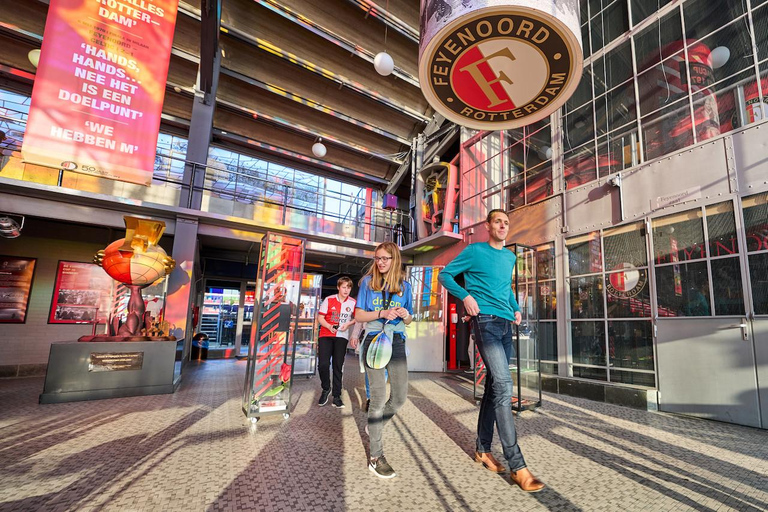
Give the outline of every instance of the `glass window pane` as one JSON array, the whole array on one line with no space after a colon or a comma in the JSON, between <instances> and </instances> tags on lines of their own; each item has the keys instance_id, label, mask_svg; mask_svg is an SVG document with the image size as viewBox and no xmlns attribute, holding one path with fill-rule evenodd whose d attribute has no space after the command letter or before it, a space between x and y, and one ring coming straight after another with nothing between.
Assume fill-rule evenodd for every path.
<instances>
[{"instance_id":1,"label":"glass window pane","mask_svg":"<svg viewBox=\"0 0 768 512\"><path fill-rule=\"evenodd\" d=\"M572 238L566 241L568 251L569 265L569 272L571 276L600 272L602 268L601 245L599 232L593 232L588 234Z\"/></svg>"},{"instance_id":2,"label":"glass window pane","mask_svg":"<svg viewBox=\"0 0 768 512\"><path fill-rule=\"evenodd\" d=\"M620 383L644 386L649 387L656 387L655 378L655 374L651 373L643 373L628 371L619 371L611 369L611 381Z\"/></svg>"},{"instance_id":3,"label":"glass window pane","mask_svg":"<svg viewBox=\"0 0 768 512\"><path fill-rule=\"evenodd\" d=\"M557 322L540 322L539 327L540 351L542 360L557 362L558 358L557 341Z\"/></svg>"},{"instance_id":4,"label":"glass window pane","mask_svg":"<svg viewBox=\"0 0 768 512\"><path fill-rule=\"evenodd\" d=\"M552 375L558 375L558 366L557 364L541 362L540 366L542 375L543 374Z\"/></svg>"},{"instance_id":5,"label":"glass window pane","mask_svg":"<svg viewBox=\"0 0 768 512\"><path fill-rule=\"evenodd\" d=\"M744 220L744 227L746 234L748 252L752 252L768 250L768 192L747 197L742 199L742 204Z\"/></svg>"},{"instance_id":6,"label":"glass window pane","mask_svg":"<svg viewBox=\"0 0 768 512\"><path fill-rule=\"evenodd\" d=\"M601 276L590 276L570 279L571 313L571 318L602 318L604 315L603 298L603 284Z\"/></svg>"},{"instance_id":7,"label":"glass window pane","mask_svg":"<svg viewBox=\"0 0 768 512\"><path fill-rule=\"evenodd\" d=\"M594 128L593 105L590 103L565 115L563 120L564 126L564 141L565 149L568 150L582 145L588 141L594 138Z\"/></svg>"},{"instance_id":8,"label":"glass window pane","mask_svg":"<svg viewBox=\"0 0 768 512\"><path fill-rule=\"evenodd\" d=\"M600 177L604 177L608 175L638 164L639 162L640 149L635 125L634 123L625 128L598 139L599 166L598 170Z\"/></svg>"},{"instance_id":9,"label":"glass window pane","mask_svg":"<svg viewBox=\"0 0 768 512\"><path fill-rule=\"evenodd\" d=\"M605 260L606 270L615 270L634 267L641 267L647 265L645 232L645 227L643 223L636 223L604 231L603 236L603 242L605 250Z\"/></svg>"},{"instance_id":10,"label":"glass window pane","mask_svg":"<svg viewBox=\"0 0 768 512\"><path fill-rule=\"evenodd\" d=\"M706 262L675 264L656 268L656 284L659 316L664 317L691 316L710 316L711 312L709 296L709 287Z\"/></svg>"},{"instance_id":11,"label":"glass window pane","mask_svg":"<svg viewBox=\"0 0 768 512\"><path fill-rule=\"evenodd\" d=\"M641 120L644 140L644 152L646 160L651 160L682 149L693 144L694 140L688 98L685 98L665 107Z\"/></svg>"},{"instance_id":12,"label":"glass window pane","mask_svg":"<svg viewBox=\"0 0 768 512\"><path fill-rule=\"evenodd\" d=\"M573 377L603 381L607 381L607 370L598 368L587 368L583 367L573 366Z\"/></svg>"},{"instance_id":13,"label":"glass window pane","mask_svg":"<svg viewBox=\"0 0 768 512\"><path fill-rule=\"evenodd\" d=\"M576 90L566 103L565 108L565 112L571 112L577 108L593 100L591 68L589 64L585 66L582 77Z\"/></svg>"},{"instance_id":14,"label":"glass window pane","mask_svg":"<svg viewBox=\"0 0 768 512\"><path fill-rule=\"evenodd\" d=\"M564 163L564 177L566 184L566 189L571 189L597 179L597 171L595 166L594 147L591 143L578 149L566 152Z\"/></svg>"},{"instance_id":15,"label":"glass window pane","mask_svg":"<svg viewBox=\"0 0 768 512\"><path fill-rule=\"evenodd\" d=\"M633 66L630 42L626 41L596 61L594 65L594 76L595 90L598 95L610 90L632 78L633 74Z\"/></svg>"},{"instance_id":16,"label":"glass window pane","mask_svg":"<svg viewBox=\"0 0 768 512\"><path fill-rule=\"evenodd\" d=\"M638 73L649 68L682 49L682 25L679 12L676 8L660 20L650 25L640 33L634 37Z\"/></svg>"},{"instance_id":17,"label":"glass window pane","mask_svg":"<svg viewBox=\"0 0 768 512\"><path fill-rule=\"evenodd\" d=\"M598 98L595 103L595 112L597 132L598 136L606 133L611 132L636 120L636 115L634 89L634 82L629 82Z\"/></svg>"},{"instance_id":18,"label":"glass window pane","mask_svg":"<svg viewBox=\"0 0 768 512\"><path fill-rule=\"evenodd\" d=\"M623 271L606 274L605 283L607 295L607 317L612 318L651 317L650 292L647 269L628 269Z\"/></svg>"},{"instance_id":19,"label":"glass window pane","mask_svg":"<svg viewBox=\"0 0 768 512\"><path fill-rule=\"evenodd\" d=\"M538 285L538 310L539 318L544 319L556 319L556 281L546 281Z\"/></svg>"},{"instance_id":20,"label":"glass window pane","mask_svg":"<svg viewBox=\"0 0 768 512\"><path fill-rule=\"evenodd\" d=\"M595 17L595 11L590 12L593 16L590 23L592 47L592 51L596 52L604 46L618 37L629 29L628 12L627 5L625 0L620 0L614 2Z\"/></svg>"},{"instance_id":21,"label":"glass window pane","mask_svg":"<svg viewBox=\"0 0 768 512\"><path fill-rule=\"evenodd\" d=\"M603 321L598 321L594 322L571 322L571 335L573 363L578 364L588 364L600 366L606 366L605 343L605 326Z\"/></svg>"},{"instance_id":22,"label":"glass window pane","mask_svg":"<svg viewBox=\"0 0 768 512\"><path fill-rule=\"evenodd\" d=\"M540 164L539 166L530 170L526 177L526 201L528 204L542 200L553 195L554 191L552 176L552 169L551 160Z\"/></svg>"},{"instance_id":23,"label":"glass window pane","mask_svg":"<svg viewBox=\"0 0 768 512\"><path fill-rule=\"evenodd\" d=\"M768 57L768 4L758 9L754 9L752 16L755 30L755 37L757 48L758 61L762 61ZM755 6L756 4L755 0L753 0L751 5Z\"/></svg>"},{"instance_id":24,"label":"glass window pane","mask_svg":"<svg viewBox=\"0 0 768 512\"><path fill-rule=\"evenodd\" d=\"M728 201L720 204L708 206L706 210L708 237L710 257L723 256L737 254L739 250L732 202Z\"/></svg>"},{"instance_id":25,"label":"glass window pane","mask_svg":"<svg viewBox=\"0 0 768 512\"><path fill-rule=\"evenodd\" d=\"M700 209L696 209L652 220L653 239L656 264L671 263L699 259L705 257L702 215Z\"/></svg>"},{"instance_id":26,"label":"glass window pane","mask_svg":"<svg viewBox=\"0 0 768 512\"><path fill-rule=\"evenodd\" d=\"M712 286L714 298L716 315L743 315L745 311L744 308L744 303L740 262L738 257L727 258L711 261L712 275Z\"/></svg>"},{"instance_id":27,"label":"glass window pane","mask_svg":"<svg viewBox=\"0 0 768 512\"><path fill-rule=\"evenodd\" d=\"M635 26L651 15L656 13L661 7L671 2L673 0L631 0L631 5L632 21Z\"/></svg>"},{"instance_id":28,"label":"glass window pane","mask_svg":"<svg viewBox=\"0 0 768 512\"><path fill-rule=\"evenodd\" d=\"M549 243L536 247L537 269L537 275L539 280L550 279L554 279L556 276L555 259L555 248L554 243Z\"/></svg>"},{"instance_id":29,"label":"glass window pane","mask_svg":"<svg viewBox=\"0 0 768 512\"><path fill-rule=\"evenodd\" d=\"M654 370L654 362L652 328L652 321L608 321L608 336L610 363L611 367L645 370ZM612 369L611 374L615 374Z\"/></svg>"},{"instance_id":30,"label":"glass window pane","mask_svg":"<svg viewBox=\"0 0 768 512\"><path fill-rule=\"evenodd\" d=\"M768 253L749 255L750 280L752 289L753 307L756 314L768 314Z\"/></svg>"},{"instance_id":31,"label":"glass window pane","mask_svg":"<svg viewBox=\"0 0 768 512\"><path fill-rule=\"evenodd\" d=\"M744 14L747 2L743 0L688 0L683 6L687 39L700 39L715 30ZM751 49L750 35L746 25L742 25L740 32L742 37ZM734 39L731 43L744 44L738 39Z\"/></svg>"},{"instance_id":32,"label":"glass window pane","mask_svg":"<svg viewBox=\"0 0 768 512\"><path fill-rule=\"evenodd\" d=\"M582 44L582 48L583 58L585 59L591 55L591 49L589 31L589 23L585 23L581 25ZM583 20L588 18L582 17L582 21Z\"/></svg>"}]
</instances>

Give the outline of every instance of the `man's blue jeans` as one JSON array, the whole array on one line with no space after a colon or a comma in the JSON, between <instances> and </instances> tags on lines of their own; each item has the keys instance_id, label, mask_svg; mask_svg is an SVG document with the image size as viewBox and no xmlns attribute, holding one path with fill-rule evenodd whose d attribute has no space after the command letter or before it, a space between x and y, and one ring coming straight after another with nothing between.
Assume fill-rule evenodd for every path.
<instances>
[{"instance_id":1,"label":"man's blue jeans","mask_svg":"<svg viewBox=\"0 0 768 512\"><path fill-rule=\"evenodd\" d=\"M477 431L477 453L491 453L494 423L496 423L504 455L512 471L519 471L527 466L518 444L513 414L511 408L513 385L509 367L509 359L514 356L512 324L510 320L492 315L480 314L472 320L472 326L475 337L475 342L486 368L486 378L484 395L481 401Z\"/></svg>"}]
</instances>

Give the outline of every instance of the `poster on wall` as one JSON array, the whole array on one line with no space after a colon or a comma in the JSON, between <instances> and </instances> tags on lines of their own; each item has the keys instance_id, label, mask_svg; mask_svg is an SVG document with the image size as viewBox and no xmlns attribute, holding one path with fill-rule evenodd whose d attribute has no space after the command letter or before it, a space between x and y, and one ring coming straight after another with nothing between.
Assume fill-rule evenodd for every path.
<instances>
[{"instance_id":1,"label":"poster on wall","mask_svg":"<svg viewBox=\"0 0 768 512\"><path fill-rule=\"evenodd\" d=\"M51 0L21 155L25 162L149 186L151 181L178 4L178 0L145 0L132 2L65 0Z\"/></svg>"},{"instance_id":2,"label":"poster on wall","mask_svg":"<svg viewBox=\"0 0 768 512\"><path fill-rule=\"evenodd\" d=\"M8 256L0 256L0 323L25 323L28 305L36 262L35 258L23 258Z\"/></svg>"},{"instance_id":3,"label":"poster on wall","mask_svg":"<svg viewBox=\"0 0 768 512\"><path fill-rule=\"evenodd\" d=\"M59 261L51 308L49 316L49 323L64 323L73 324L98 322L106 323L110 315L111 301L114 280L98 265L91 263L64 261Z\"/></svg>"}]
</instances>

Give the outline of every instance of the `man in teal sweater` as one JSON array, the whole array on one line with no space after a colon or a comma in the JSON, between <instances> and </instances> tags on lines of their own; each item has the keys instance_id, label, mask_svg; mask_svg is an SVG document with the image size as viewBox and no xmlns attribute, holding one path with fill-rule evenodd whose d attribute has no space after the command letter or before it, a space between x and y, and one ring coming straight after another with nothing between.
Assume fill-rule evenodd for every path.
<instances>
[{"instance_id":1,"label":"man in teal sweater","mask_svg":"<svg viewBox=\"0 0 768 512\"><path fill-rule=\"evenodd\" d=\"M509 369L509 359L514 356L512 322L519 326L522 317L512 286L512 279L516 256L504 246L509 229L509 218L503 210L491 210L486 220L486 228L489 232L489 242L470 244L447 266L439 273L439 281L453 295L463 301L475 337L475 341L486 367L486 384L479 411L475 460L492 471L499 473L504 471L503 465L496 460L491 453L494 423L497 425L504 455L509 464L511 480L526 492L536 492L546 487L528 469L518 444L511 406L513 383ZM458 285L455 278L464 273L465 289Z\"/></svg>"}]
</instances>

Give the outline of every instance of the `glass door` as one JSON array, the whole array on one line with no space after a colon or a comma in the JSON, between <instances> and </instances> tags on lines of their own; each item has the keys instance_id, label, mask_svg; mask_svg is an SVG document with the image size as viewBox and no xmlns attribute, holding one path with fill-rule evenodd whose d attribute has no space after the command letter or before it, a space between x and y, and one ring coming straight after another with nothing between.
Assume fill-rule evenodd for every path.
<instances>
[{"instance_id":1,"label":"glass door","mask_svg":"<svg viewBox=\"0 0 768 512\"><path fill-rule=\"evenodd\" d=\"M206 284L202 310L200 331L208 336L208 350L235 348L235 338L237 323L237 315L241 292L239 288L228 288Z\"/></svg>"},{"instance_id":2,"label":"glass door","mask_svg":"<svg viewBox=\"0 0 768 512\"><path fill-rule=\"evenodd\" d=\"M256 290L256 283L247 283L243 300L243 311L242 326L239 347L239 356L247 356L248 352L248 347L253 321Z\"/></svg>"},{"instance_id":3,"label":"glass door","mask_svg":"<svg viewBox=\"0 0 768 512\"><path fill-rule=\"evenodd\" d=\"M743 228L747 257L749 292L748 311L746 324L749 324L754 347L756 380L758 388L758 405L760 413L760 428L768 428L768 394L766 387L768 380L768 192L742 198Z\"/></svg>"},{"instance_id":4,"label":"glass door","mask_svg":"<svg viewBox=\"0 0 768 512\"><path fill-rule=\"evenodd\" d=\"M651 219L656 309L655 315L658 370L659 406L661 410L756 427L760 423L754 347L747 319L744 266L745 246L741 221L736 215L732 200Z\"/></svg>"}]
</instances>

